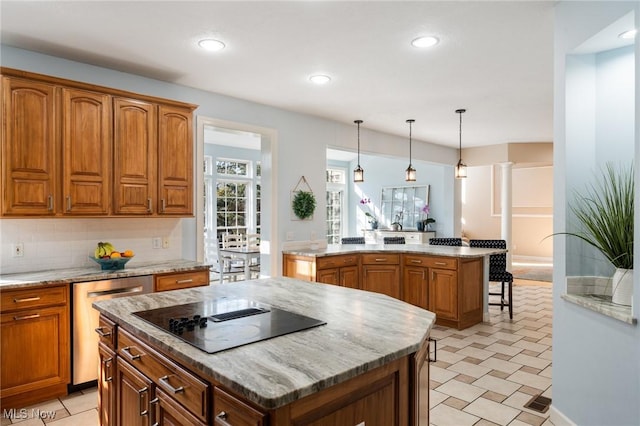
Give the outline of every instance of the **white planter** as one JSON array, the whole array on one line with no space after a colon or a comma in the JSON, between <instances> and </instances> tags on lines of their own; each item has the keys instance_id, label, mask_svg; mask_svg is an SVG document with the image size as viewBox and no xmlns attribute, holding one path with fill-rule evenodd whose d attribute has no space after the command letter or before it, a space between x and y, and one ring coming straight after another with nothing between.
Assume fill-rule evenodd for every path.
<instances>
[{"instance_id":1,"label":"white planter","mask_svg":"<svg viewBox=\"0 0 640 426\"><path fill-rule=\"evenodd\" d=\"M631 306L633 293L633 269L627 269L617 268L612 279L612 302L616 304L627 306Z\"/></svg>"}]
</instances>

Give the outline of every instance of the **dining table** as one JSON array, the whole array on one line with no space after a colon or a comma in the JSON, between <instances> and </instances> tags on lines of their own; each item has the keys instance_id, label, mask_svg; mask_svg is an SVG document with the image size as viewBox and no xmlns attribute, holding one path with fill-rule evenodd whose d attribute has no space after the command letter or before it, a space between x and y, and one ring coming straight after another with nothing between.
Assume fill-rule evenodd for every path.
<instances>
[{"instance_id":1,"label":"dining table","mask_svg":"<svg viewBox=\"0 0 640 426\"><path fill-rule=\"evenodd\" d=\"M227 256L233 258L238 259L242 259L244 264L244 268L245 280L250 280L251 266L259 264L260 254L260 247L245 246L243 247L235 247L219 248L219 254L223 257ZM222 283L223 278L221 273L220 279ZM257 262L253 262L253 259L257 259Z\"/></svg>"}]
</instances>

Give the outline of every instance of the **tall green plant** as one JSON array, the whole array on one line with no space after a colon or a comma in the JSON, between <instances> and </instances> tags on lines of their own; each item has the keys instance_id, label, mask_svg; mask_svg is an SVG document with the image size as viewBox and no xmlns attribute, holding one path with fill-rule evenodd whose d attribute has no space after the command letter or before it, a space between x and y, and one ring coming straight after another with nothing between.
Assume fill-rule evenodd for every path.
<instances>
[{"instance_id":1,"label":"tall green plant","mask_svg":"<svg viewBox=\"0 0 640 426\"><path fill-rule=\"evenodd\" d=\"M576 215L582 229L576 232L568 232L560 233L577 237L599 250L616 268L633 269L634 225L634 180L633 165L627 168L616 169L612 164L608 163L602 171L602 179L588 185L584 194L576 192L574 204L570 204L571 211Z\"/></svg>"}]
</instances>

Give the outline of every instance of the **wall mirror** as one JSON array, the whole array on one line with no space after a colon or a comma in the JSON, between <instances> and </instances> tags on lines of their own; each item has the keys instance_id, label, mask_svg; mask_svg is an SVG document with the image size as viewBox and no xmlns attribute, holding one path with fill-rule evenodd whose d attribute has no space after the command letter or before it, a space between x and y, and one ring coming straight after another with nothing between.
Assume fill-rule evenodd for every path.
<instances>
[{"instance_id":1,"label":"wall mirror","mask_svg":"<svg viewBox=\"0 0 640 426\"><path fill-rule=\"evenodd\" d=\"M381 223L385 228L390 228L392 223L399 222L402 226L402 230L416 229L416 223L420 220L425 218L422 209L429 199L429 185L415 186L383 187L381 198Z\"/></svg>"}]
</instances>

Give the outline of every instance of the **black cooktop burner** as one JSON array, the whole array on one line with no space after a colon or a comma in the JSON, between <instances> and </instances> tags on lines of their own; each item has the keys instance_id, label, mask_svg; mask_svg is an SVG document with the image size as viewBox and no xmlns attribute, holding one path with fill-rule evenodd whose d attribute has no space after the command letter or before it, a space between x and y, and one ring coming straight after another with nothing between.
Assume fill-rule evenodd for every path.
<instances>
[{"instance_id":1,"label":"black cooktop burner","mask_svg":"<svg viewBox=\"0 0 640 426\"><path fill-rule=\"evenodd\" d=\"M241 299L231 299L224 297L218 299L135 312L133 314L208 353L214 353L263 340L326 324L326 322L269 306L258 302Z\"/></svg>"}]
</instances>

